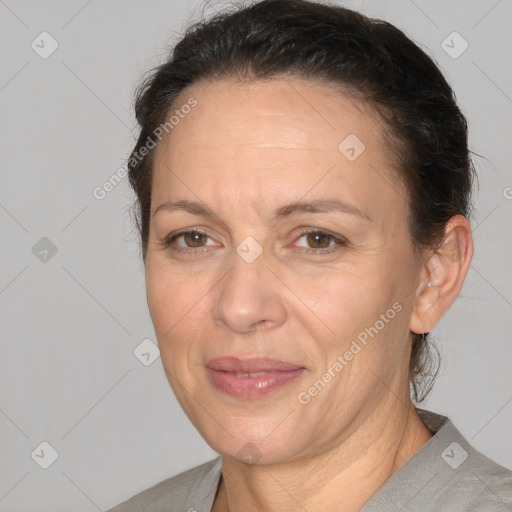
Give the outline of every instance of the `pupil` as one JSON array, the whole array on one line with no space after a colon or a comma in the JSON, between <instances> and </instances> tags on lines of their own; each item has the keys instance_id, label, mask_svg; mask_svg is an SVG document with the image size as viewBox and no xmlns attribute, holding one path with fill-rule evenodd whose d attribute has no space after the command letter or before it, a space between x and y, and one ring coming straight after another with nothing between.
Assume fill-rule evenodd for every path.
<instances>
[{"instance_id":1,"label":"pupil","mask_svg":"<svg viewBox=\"0 0 512 512\"><path fill-rule=\"evenodd\" d=\"M308 234L307 239L309 245L314 248L325 248L329 246L330 240L330 236L322 233L314 232Z\"/></svg>"},{"instance_id":2,"label":"pupil","mask_svg":"<svg viewBox=\"0 0 512 512\"><path fill-rule=\"evenodd\" d=\"M197 247L202 246L204 241L205 235L201 233L197 232L193 232L189 233L185 233L185 241L187 245L193 247Z\"/></svg>"}]
</instances>

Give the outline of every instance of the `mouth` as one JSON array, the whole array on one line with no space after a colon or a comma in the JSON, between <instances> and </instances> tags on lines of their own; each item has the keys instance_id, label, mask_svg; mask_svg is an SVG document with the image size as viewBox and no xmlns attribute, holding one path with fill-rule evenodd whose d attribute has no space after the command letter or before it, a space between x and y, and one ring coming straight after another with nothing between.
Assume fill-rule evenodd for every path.
<instances>
[{"instance_id":1,"label":"mouth","mask_svg":"<svg viewBox=\"0 0 512 512\"><path fill-rule=\"evenodd\" d=\"M240 359L235 357L223 357L210 360L206 366L212 384L220 391L234 397L250 400L261 397L279 389L296 379L305 371L304 367L278 360L263 358Z\"/></svg>"},{"instance_id":2,"label":"mouth","mask_svg":"<svg viewBox=\"0 0 512 512\"><path fill-rule=\"evenodd\" d=\"M267 374L269 372L261 371L259 372L254 372L250 373L244 372L228 372L233 374L237 377L242 378L251 377L251 378L263 376Z\"/></svg>"}]
</instances>

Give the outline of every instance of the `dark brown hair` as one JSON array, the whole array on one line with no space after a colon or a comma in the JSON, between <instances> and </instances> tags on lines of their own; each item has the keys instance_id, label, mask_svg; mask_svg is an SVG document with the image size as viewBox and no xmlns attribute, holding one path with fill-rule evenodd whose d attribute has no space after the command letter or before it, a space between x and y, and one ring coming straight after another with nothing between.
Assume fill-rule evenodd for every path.
<instances>
[{"instance_id":1,"label":"dark brown hair","mask_svg":"<svg viewBox=\"0 0 512 512\"><path fill-rule=\"evenodd\" d=\"M141 151L168 116L178 94L197 81L227 77L243 80L259 80L287 76L295 76L329 83L355 95L376 108L388 129L393 141L401 181L405 184L410 209L409 226L412 240L416 249L434 248L442 241L447 221L454 215L470 216L470 199L474 172L467 143L467 123L456 103L453 91L432 59L397 28L383 20L371 19L349 9L305 0L264 0L247 6L235 8L191 25L181 40L174 46L167 61L153 71L138 89L135 105L136 116L141 129L137 143L128 161L129 181L137 196L135 221L140 235L142 258L146 262L150 215L153 148L141 158ZM427 333L412 333L410 369L411 394L418 403L424 398L432 386L438 365L431 357Z\"/></svg>"}]
</instances>

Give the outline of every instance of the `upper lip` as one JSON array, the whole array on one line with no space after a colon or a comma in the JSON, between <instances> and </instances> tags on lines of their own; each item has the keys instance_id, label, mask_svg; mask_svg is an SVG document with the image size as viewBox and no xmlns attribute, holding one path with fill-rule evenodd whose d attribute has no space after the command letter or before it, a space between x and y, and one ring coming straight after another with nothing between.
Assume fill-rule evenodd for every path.
<instances>
[{"instance_id":1,"label":"upper lip","mask_svg":"<svg viewBox=\"0 0 512 512\"><path fill-rule=\"evenodd\" d=\"M252 373L266 371L291 371L304 368L294 364L274 359L257 357L244 359L241 359L237 357L229 356L227 357L220 357L209 360L206 366L211 369L220 371Z\"/></svg>"}]
</instances>

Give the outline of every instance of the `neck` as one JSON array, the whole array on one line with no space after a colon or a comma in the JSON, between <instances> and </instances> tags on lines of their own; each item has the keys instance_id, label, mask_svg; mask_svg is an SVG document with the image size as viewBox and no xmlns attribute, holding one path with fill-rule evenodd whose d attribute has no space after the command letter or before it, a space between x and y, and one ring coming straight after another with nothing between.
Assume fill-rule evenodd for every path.
<instances>
[{"instance_id":1,"label":"neck","mask_svg":"<svg viewBox=\"0 0 512 512\"><path fill-rule=\"evenodd\" d=\"M345 512L359 511L393 473L433 436L416 412L412 403L407 406L398 399L396 407L384 414L371 414L353 434L334 450L304 459L277 464L248 466L230 457L223 457L222 477L212 512L253 512L295 511L303 508L309 512L339 509L341 503Z\"/></svg>"}]
</instances>

